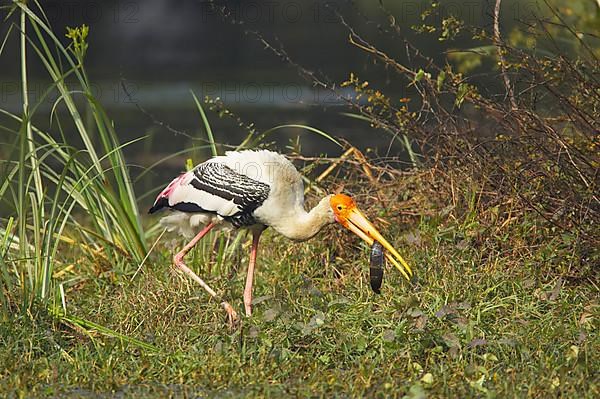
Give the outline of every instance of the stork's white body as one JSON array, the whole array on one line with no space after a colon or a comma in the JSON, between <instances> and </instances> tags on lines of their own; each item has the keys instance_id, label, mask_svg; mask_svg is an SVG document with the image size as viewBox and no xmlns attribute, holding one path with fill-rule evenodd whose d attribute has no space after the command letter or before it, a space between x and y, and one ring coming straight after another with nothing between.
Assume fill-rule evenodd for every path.
<instances>
[{"instance_id":1,"label":"stork's white body","mask_svg":"<svg viewBox=\"0 0 600 399\"><path fill-rule=\"evenodd\" d=\"M264 184L268 186L268 194L251 213L256 224L242 226L251 229L263 229L270 226L282 235L295 240L303 240L313 237L326 222L333 222L333 216L324 198L320 217L316 212L307 213L304 208L304 186L301 176L290 161L280 154L266 150L248 150L237 152L227 152L226 155L212 158L201 165L223 164L236 173L248 178L246 190L250 192L255 188L251 185ZM176 178L160 195L168 197L169 206L181 203L193 203L209 212L185 212L174 209L171 213L161 219L161 224L171 231L175 231L188 237L192 237L204 226L214 222L216 229L225 230L241 226L235 226L226 219L244 210L231 199L195 188L190 181L195 178L193 170Z\"/></svg>"}]
</instances>

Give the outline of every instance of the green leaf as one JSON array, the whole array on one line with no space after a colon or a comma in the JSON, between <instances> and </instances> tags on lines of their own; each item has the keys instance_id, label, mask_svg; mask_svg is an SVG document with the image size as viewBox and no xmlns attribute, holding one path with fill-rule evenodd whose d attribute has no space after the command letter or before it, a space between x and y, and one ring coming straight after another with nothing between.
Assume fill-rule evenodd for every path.
<instances>
[{"instance_id":1,"label":"green leaf","mask_svg":"<svg viewBox=\"0 0 600 399\"><path fill-rule=\"evenodd\" d=\"M416 74L414 78L414 82L418 82L418 81L422 80L422 79L425 75L425 71L423 69L419 69L419 70Z\"/></svg>"},{"instance_id":2,"label":"green leaf","mask_svg":"<svg viewBox=\"0 0 600 399\"><path fill-rule=\"evenodd\" d=\"M436 81L437 85L437 89L439 92L443 88L443 84L446 78L446 73L443 69L439 74Z\"/></svg>"}]
</instances>

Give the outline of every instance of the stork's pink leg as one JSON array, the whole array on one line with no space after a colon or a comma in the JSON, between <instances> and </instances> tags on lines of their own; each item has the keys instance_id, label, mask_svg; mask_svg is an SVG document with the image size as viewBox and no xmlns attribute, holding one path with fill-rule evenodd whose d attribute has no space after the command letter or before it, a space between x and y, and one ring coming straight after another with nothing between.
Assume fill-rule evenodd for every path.
<instances>
[{"instance_id":1,"label":"stork's pink leg","mask_svg":"<svg viewBox=\"0 0 600 399\"><path fill-rule=\"evenodd\" d=\"M245 308L246 316L251 316L252 310L251 306L252 298L252 291L254 270L255 266L258 246L259 240L262 230L258 230L253 232L253 239L248 269L247 273L246 284L243 296Z\"/></svg>"},{"instance_id":2,"label":"stork's pink leg","mask_svg":"<svg viewBox=\"0 0 600 399\"><path fill-rule=\"evenodd\" d=\"M216 224L211 222L203 229L179 252L175 255L173 259L175 266L201 285L213 298L218 299L220 298L213 289L207 284L195 273L184 264L183 259L186 254L213 228L214 228ZM224 300L221 304L228 314L228 320L230 325L232 326L239 320L237 314L229 303Z\"/></svg>"}]
</instances>

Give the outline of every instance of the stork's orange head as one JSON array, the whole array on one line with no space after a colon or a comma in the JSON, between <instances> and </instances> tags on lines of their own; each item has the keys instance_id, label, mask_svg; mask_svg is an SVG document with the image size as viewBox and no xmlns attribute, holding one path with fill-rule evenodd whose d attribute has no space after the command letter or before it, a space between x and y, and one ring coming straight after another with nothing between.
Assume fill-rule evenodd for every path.
<instances>
[{"instance_id":1,"label":"stork's orange head","mask_svg":"<svg viewBox=\"0 0 600 399\"><path fill-rule=\"evenodd\" d=\"M357 207L355 202L350 196L343 194L336 194L331 196L330 201L330 205L333 212L335 221L337 222L357 235L369 245L373 245L374 241L378 241L387 250L386 255L387 259L408 279L412 272L409 266L399 254L368 220Z\"/></svg>"},{"instance_id":2,"label":"stork's orange head","mask_svg":"<svg viewBox=\"0 0 600 399\"><path fill-rule=\"evenodd\" d=\"M336 194L331 197L330 202L331 207L333 211L334 215L336 221L346 227L348 218L351 211L357 208L355 203L353 199L349 196L344 194Z\"/></svg>"}]
</instances>

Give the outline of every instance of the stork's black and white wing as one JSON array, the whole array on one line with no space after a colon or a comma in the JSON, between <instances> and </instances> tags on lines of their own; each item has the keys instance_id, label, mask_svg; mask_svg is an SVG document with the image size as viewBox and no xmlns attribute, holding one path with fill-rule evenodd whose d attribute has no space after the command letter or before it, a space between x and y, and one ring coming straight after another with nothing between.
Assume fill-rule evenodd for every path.
<instances>
[{"instance_id":1,"label":"stork's black and white wing","mask_svg":"<svg viewBox=\"0 0 600 399\"><path fill-rule=\"evenodd\" d=\"M237 172L223 163L209 161L199 165L191 171L181 175L172 181L159 195L149 213L153 213L165 207L183 212L215 214L229 222L236 227L248 226L258 223L253 216L254 210L261 206L268 196L270 191L269 185Z\"/></svg>"}]
</instances>

